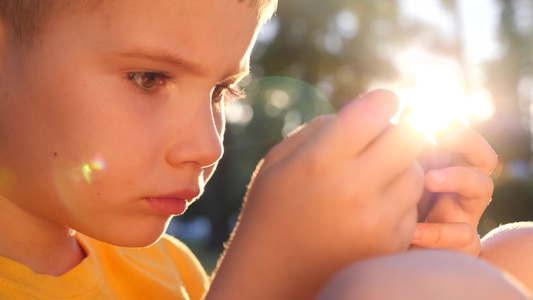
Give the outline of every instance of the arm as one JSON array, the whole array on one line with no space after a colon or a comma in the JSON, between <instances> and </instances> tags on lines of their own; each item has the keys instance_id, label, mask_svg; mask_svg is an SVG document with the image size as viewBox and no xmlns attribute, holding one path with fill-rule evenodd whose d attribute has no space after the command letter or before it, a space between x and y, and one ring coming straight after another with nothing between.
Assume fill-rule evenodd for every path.
<instances>
[{"instance_id":1,"label":"arm","mask_svg":"<svg viewBox=\"0 0 533 300\"><path fill-rule=\"evenodd\" d=\"M437 138L438 148L432 150L430 160L430 170L426 173L425 186L434 196L432 205L427 203L428 198L421 202L419 207L423 223L419 223L413 241L414 247L437 248L456 250L478 256L481 246L480 239L477 233L478 223L491 198L493 190L493 183L489 176L497 162L497 156L485 139L472 130L467 128L462 124L458 124Z\"/></svg>"},{"instance_id":2,"label":"arm","mask_svg":"<svg viewBox=\"0 0 533 300\"><path fill-rule=\"evenodd\" d=\"M498 227L486 235L482 240L482 249L480 255L481 258L491 263L501 269L508 272L514 276L524 284L528 288L531 293L533 290L533 223L529 222L521 222L519 223L509 224Z\"/></svg>"},{"instance_id":3,"label":"arm","mask_svg":"<svg viewBox=\"0 0 533 300\"><path fill-rule=\"evenodd\" d=\"M423 172L415 161L425 142L401 126L391 126L389 120L397 111L397 99L391 92L377 91L351 103L340 111L338 115L319 118L275 147L268 153L250 185L239 223L214 278L207 299L309 299L314 297L331 276L350 263L373 256L407 250L416 222L416 204L423 190Z\"/></svg>"}]
</instances>

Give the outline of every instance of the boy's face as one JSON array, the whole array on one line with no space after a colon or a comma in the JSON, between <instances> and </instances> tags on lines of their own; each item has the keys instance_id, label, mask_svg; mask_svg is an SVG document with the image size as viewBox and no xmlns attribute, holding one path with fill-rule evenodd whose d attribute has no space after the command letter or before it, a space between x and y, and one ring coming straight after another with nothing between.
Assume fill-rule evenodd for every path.
<instances>
[{"instance_id":1,"label":"boy's face","mask_svg":"<svg viewBox=\"0 0 533 300\"><path fill-rule=\"evenodd\" d=\"M165 229L171 214L180 214L185 208L183 198L191 201L202 192L206 182L223 152L222 137L224 130L223 106L220 110L214 101L223 89L238 80L248 68L248 56L258 24L256 9L247 3L234 0L154 0L148 1L116 0L104 2L97 10L69 16L54 17L52 26L43 33L42 40L31 49L20 47L9 38L9 31L0 42L0 106L3 116L0 121L0 204L19 219L45 226L64 225L103 241L125 246L143 246L154 242Z\"/></svg>"}]
</instances>

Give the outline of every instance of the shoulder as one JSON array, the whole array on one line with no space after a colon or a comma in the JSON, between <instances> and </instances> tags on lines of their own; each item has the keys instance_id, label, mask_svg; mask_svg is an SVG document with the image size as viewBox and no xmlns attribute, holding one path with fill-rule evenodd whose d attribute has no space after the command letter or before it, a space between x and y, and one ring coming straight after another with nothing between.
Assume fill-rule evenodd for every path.
<instances>
[{"instance_id":1,"label":"shoulder","mask_svg":"<svg viewBox=\"0 0 533 300\"><path fill-rule=\"evenodd\" d=\"M508 272L524 283L533 292L533 222L519 222L500 226L487 234L482 240L482 249L480 255L481 258Z\"/></svg>"}]
</instances>

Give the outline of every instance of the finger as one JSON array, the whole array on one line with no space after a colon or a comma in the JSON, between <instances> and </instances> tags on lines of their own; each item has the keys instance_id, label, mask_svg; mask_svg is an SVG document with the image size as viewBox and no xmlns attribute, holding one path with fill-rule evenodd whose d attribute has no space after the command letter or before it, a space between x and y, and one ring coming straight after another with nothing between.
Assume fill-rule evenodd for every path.
<instances>
[{"instance_id":1,"label":"finger","mask_svg":"<svg viewBox=\"0 0 533 300\"><path fill-rule=\"evenodd\" d=\"M424 191L420 200L417 204L418 220L418 222L424 222L427 218L427 217L431 210L439 194L433 193L426 189L424 189Z\"/></svg>"},{"instance_id":2,"label":"finger","mask_svg":"<svg viewBox=\"0 0 533 300\"><path fill-rule=\"evenodd\" d=\"M457 154L443 149L443 148L432 143L427 143L426 147L419 157L417 159L425 171L426 170L437 169L452 166L456 158Z\"/></svg>"},{"instance_id":3,"label":"finger","mask_svg":"<svg viewBox=\"0 0 533 300\"><path fill-rule=\"evenodd\" d=\"M425 222L430 223L467 223L475 229L477 228L480 218L486 206L478 205L481 203L485 203L489 201L478 201L472 200L464 201L467 199L461 198L457 193L438 193L431 209L426 217ZM462 202L469 202L468 213L462 206L466 205Z\"/></svg>"},{"instance_id":4,"label":"finger","mask_svg":"<svg viewBox=\"0 0 533 300\"><path fill-rule=\"evenodd\" d=\"M404 122L400 122L399 124L390 128L384 133L357 157L356 164L360 166L361 170L366 170L366 177L370 179L368 183L374 187L380 188L386 186L396 177L409 167L412 162L419 156L427 143L424 138L412 131L408 124ZM374 179L379 178L379 180Z\"/></svg>"},{"instance_id":5,"label":"finger","mask_svg":"<svg viewBox=\"0 0 533 300\"><path fill-rule=\"evenodd\" d=\"M436 193L454 193L459 195L457 203L465 213L477 215L482 213L489 203L494 189L493 181L486 175L478 171L468 167L450 167L445 169L432 170L427 173L425 179L425 187L430 191Z\"/></svg>"},{"instance_id":6,"label":"finger","mask_svg":"<svg viewBox=\"0 0 533 300\"><path fill-rule=\"evenodd\" d=\"M426 173L425 185L428 190L435 193L446 192L456 193L466 198L473 199L491 197L494 187L492 179L486 175L478 171L468 167L456 166L435 170L431 170Z\"/></svg>"},{"instance_id":7,"label":"finger","mask_svg":"<svg viewBox=\"0 0 533 300\"><path fill-rule=\"evenodd\" d=\"M415 208L423 192L424 178L424 174L422 169L418 163L413 162L409 167L392 181L386 188L382 194L383 198L391 202L388 207L393 214L403 213L405 211L409 211Z\"/></svg>"},{"instance_id":8,"label":"finger","mask_svg":"<svg viewBox=\"0 0 533 300\"><path fill-rule=\"evenodd\" d=\"M325 115L319 116L315 118L310 122L299 126L295 129L292 131L288 133L286 140L304 139L306 138L313 132L318 128L322 126L325 123L334 118L334 115L328 114L329 115Z\"/></svg>"},{"instance_id":9,"label":"finger","mask_svg":"<svg viewBox=\"0 0 533 300\"><path fill-rule=\"evenodd\" d=\"M493 171L497 164L497 156L488 142L480 135L476 132L468 128L463 123L457 123L449 130L435 136L435 138L440 147L449 151L461 154L456 160L456 164L472 167L487 175L488 175Z\"/></svg>"},{"instance_id":10,"label":"finger","mask_svg":"<svg viewBox=\"0 0 533 300\"><path fill-rule=\"evenodd\" d=\"M337 116L342 135L340 138L340 143L333 144L334 147L338 146L349 150L352 154L357 155L372 141L391 125L390 120L396 113L398 109L399 101L397 97L393 92L386 90L376 90L365 95L361 98L351 102L340 111Z\"/></svg>"},{"instance_id":11,"label":"finger","mask_svg":"<svg viewBox=\"0 0 533 300\"><path fill-rule=\"evenodd\" d=\"M476 256L478 256L480 252L481 246L480 238L475 229L466 223L418 223L411 243L415 246L411 249L422 248L445 249L458 251Z\"/></svg>"},{"instance_id":12,"label":"finger","mask_svg":"<svg viewBox=\"0 0 533 300\"><path fill-rule=\"evenodd\" d=\"M307 155L301 156L311 159L317 165L329 165L330 158L345 157L352 157L356 155L369 143L383 132L387 127L391 126L390 121L398 105L398 100L393 93L385 90L377 90L347 104L336 116L332 115L318 118L281 143L277 145L267 153L266 161L278 161L301 146L307 149Z\"/></svg>"},{"instance_id":13,"label":"finger","mask_svg":"<svg viewBox=\"0 0 533 300\"><path fill-rule=\"evenodd\" d=\"M289 134L287 138L270 149L267 155L267 159L269 163L273 163L278 161L284 158L288 155L293 152L312 136L314 134L325 126L332 121L336 117L333 115L324 115L313 119L310 123L302 125Z\"/></svg>"}]
</instances>

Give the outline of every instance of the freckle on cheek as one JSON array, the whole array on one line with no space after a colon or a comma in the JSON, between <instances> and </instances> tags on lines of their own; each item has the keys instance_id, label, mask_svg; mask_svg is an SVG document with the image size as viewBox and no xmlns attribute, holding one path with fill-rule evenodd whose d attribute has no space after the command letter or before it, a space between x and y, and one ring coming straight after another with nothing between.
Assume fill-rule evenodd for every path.
<instances>
[{"instance_id":1,"label":"freckle on cheek","mask_svg":"<svg viewBox=\"0 0 533 300\"><path fill-rule=\"evenodd\" d=\"M57 152L54 152L53 155L53 157L57 157L58 156Z\"/></svg>"}]
</instances>

